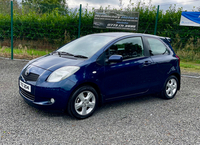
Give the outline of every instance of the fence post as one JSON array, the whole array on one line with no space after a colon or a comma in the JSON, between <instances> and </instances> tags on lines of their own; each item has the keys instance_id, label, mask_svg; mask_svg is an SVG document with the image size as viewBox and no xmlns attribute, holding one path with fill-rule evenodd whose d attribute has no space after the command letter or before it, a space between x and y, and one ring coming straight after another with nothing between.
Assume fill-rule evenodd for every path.
<instances>
[{"instance_id":1,"label":"fence post","mask_svg":"<svg viewBox=\"0 0 200 145\"><path fill-rule=\"evenodd\" d=\"M159 13L159 5L158 5L156 18L155 26L154 35L156 35L157 28L157 24Z\"/></svg>"},{"instance_id":2,"label":"fence post","mask_svg":"<svg viewBox=\"0 0 200 145\"><path fill-rule=\"evenodd\" d=\"M13 0L11 0L11 60L13 60Z\"/></svg>"},{"instance_id":3,"label":"fence post","mask_svg":"<svg viewBox=\"0 0 200 145\"><path fill-rule=\"evenodd\" d=\"M81 3L80 6L79 17L79 21L78 34L78 39L80 37L80 33L81 21L81 13L82 9L81 11L82 5Z\"/></svg>"}]
</instances>

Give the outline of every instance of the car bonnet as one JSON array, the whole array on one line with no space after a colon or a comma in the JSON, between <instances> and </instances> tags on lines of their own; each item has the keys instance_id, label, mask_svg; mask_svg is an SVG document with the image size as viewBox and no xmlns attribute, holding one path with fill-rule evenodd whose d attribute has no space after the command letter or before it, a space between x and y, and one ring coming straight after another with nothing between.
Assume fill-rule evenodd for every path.
<instances>
[{"instance_id":1,"label":"car bonnet","mask_svg":"<svg viewBox=\"0 0 200 145\"><path fill-rule=\"evenodd\" d=\"M45 57L42 57L42 58L32 62L31 65L33 65L40 68L51 71L55 71L55 70L64 66L79 66L77 65L84 61L84 59L79 59L63 58L56 55L49 55Z\"/></svg>"}]
</instances>

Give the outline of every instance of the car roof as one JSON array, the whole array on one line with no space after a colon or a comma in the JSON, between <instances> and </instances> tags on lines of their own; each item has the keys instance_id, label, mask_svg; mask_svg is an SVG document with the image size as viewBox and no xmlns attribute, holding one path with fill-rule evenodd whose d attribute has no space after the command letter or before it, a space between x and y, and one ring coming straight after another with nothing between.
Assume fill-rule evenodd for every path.
<instances>
[{"instance_id":1,"label":"car roof","mask_svg":"<svg viewBox=\"0 0 200 145\"><path fill-rule=\"evenodd\" d=\"M119 38L125 36L146 36L160 38L165 38L160 36L148 34L137 33L125 32L108 32L106 33L100 33L90 34L92 35L96 36L94 35L99 36L107 36Z\"/></svg>"}]
</instances>

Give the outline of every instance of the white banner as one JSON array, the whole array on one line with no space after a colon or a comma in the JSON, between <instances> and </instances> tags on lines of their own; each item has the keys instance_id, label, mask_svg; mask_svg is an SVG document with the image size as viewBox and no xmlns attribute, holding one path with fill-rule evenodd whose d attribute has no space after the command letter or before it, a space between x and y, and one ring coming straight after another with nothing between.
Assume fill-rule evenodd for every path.
<instances>
[{"instance_id":1,"label":"white banner","mask_svg":"<svg viewBox=\"0 0 200 145\"><path fill-rule=\"evenodd\" d=\"M193 26L200 27L200 12L182 12L181 16L180 25L181 26Z\"/></svg>"}]
</instances>

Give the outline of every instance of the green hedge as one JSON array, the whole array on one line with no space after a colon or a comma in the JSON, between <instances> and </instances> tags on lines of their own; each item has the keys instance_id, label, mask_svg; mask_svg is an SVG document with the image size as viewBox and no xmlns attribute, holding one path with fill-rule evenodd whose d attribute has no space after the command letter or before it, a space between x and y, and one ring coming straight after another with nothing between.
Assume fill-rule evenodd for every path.
<instances>
[{"instance_id":1,"label":"green hedge","mask_svg":"<svg viewBox=\"0 0 200 145\"><path fill-rule=\"evenodd\" d=\"M67 41L77 38L78 32L78 27L79 15L78 10L70 10L67 15L60 15L57 8L50 13L38 14L37 12L30 10L25 13L23 6L20 11L14 11L14 39L37 40L44 39L51 43L55 43L60 45L65 43ZM185 44L189 38L193 37L193 43L196 43L200 36L200 27L187 27L179 26L182 9L175 6L170 6L168 10L164 12L160 9L159 16L157 32L157 35L171 37L175 42L179 42ZM140 13L139 22L139 28L137 32L142 33L147 29L146 33L153 34L154 32L156 13L157 11L155 6L150 6L148 7L139 3L134 7L133 6L132 11L137 11ZM93 20L93 12L86 9L82 12L81 25L81 36L93 33L118 31L120 30L96 29L92 28ZM1 13L3 11L0 11L0 38L2 40L10 38L10 14ZM125 10L130 11L131 10L129 6ZM176 40L179 38L181 40Z\"/></svg>"}]
</instances>

